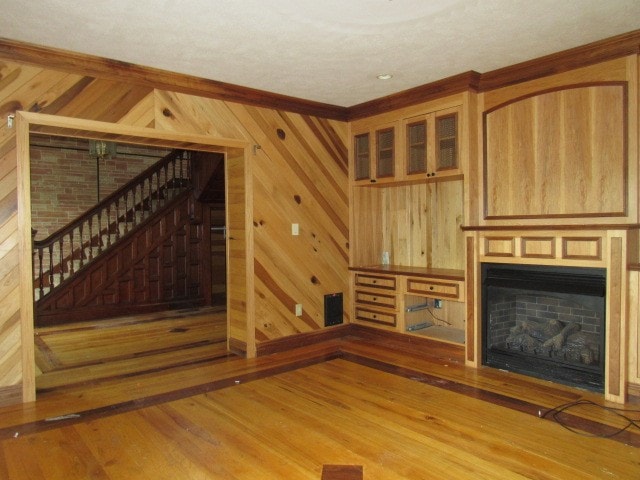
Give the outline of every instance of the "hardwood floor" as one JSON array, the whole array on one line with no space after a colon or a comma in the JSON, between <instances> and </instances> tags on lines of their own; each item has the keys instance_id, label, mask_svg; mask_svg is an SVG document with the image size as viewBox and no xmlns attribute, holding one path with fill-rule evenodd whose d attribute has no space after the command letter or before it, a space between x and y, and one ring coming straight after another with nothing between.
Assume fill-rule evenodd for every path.
<instances>
[{"instance_id":1,"label":"hardwood floor","mask_svg":"<svg viewBox=\"0 0 640 480\"><path fill-rule=\"evenodd\" d=\"M202 308L160 312L150 314L40 328L35 330L36 364L37 373L36 382L37 392L41 393L55 389L64 389L76 384L84 384L112 378L116 379L156 371L213 361L227 356L226 337L226 311L221 307Z\"/></svg>"},{"instance_id":2,"label":"hardwood floor","mask_svg":"<svg viewBox=\"0 0 640 480\"><path fill-rule=\"evenodd\" d=\"M640 430L633 426L610 439L584 436L609 434L626 425L622 417L592 405L581 405L563 414L562 421L579 429L576 434L543 413L556 406L584 398L604 406L602 396L488 368L466 369L460 347L435 343L412 344L381 340L356 329L353 336L249 360L229 357L219 362L144 373L135 377L112 378L90 385L78 385L42 393L35 404L0 409L0 478L21 479L147 479L201 479L312 479L329 478L330 465L352 466L365 479L553 479L640 478ZM639 405L627 404L629 411Z\"/></svg>"}]
</instances>

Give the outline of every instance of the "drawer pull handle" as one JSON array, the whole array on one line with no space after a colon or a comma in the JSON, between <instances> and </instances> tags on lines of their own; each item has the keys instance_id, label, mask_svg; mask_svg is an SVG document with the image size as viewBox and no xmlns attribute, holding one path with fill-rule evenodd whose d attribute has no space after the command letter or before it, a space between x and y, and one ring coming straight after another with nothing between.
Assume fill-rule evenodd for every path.
<instances>
[{"instance_id":1,"label":"drawer pull handle","mask_svg":"<svg viewBox=\"0 0 640 480\"><path fill-rule=\"evenodd\" d=\"M372 283L375 284L377 283L377 280L373 280Z\"/></svg>"},{"instance_id":2,"label":"drawer pull handle","mask_svg":"<svg viewBox=\"0 0 640 480\"><path fill-rule=\"evenodd\" d=\"M377 297L373 297L373 301L377 301Z\"/></svg>"},{"instance_id":3,"label":"drawer pull handle","mask_svg":"<svg viewBox=\"0 0 640 480\"><path fill-rule=\"evenodd\" d=\"M372 318L377 319L377 315L373 314L375 315L372 315Z\"/></svg>"}]
</instances>

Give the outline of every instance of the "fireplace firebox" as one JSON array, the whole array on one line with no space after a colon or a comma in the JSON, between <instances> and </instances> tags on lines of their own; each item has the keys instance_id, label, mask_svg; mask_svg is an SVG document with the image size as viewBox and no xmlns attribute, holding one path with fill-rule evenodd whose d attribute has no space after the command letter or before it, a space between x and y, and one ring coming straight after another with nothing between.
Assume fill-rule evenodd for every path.
<instances>
[{"instance_id":1,"label":"fireplace firebox","mask_svg":"<svg viewBox=\"0 0 640 480\"><path fill-rule=\"evenodd\" d=\"M482 336L483 364L489 366L600 392L604 389L606 269L592 268L482 263Z\"/></svg>"}]
</instances>

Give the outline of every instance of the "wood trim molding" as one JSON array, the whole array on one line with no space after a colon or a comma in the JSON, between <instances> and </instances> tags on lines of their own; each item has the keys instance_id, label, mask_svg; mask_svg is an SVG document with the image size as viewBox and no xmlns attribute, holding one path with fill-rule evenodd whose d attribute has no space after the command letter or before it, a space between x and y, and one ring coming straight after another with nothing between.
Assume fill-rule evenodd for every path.
<instances>
[{"instance_id":1,"label":"wood trim molding","mask_svg":"<svg viewBox=\"0 0 640 480\"><path fill-rule=\"evenodd\" d=\"M285 351L300 347L306 346L325 341L339 339L350 333L352 327L351 324L343 324L338 326L326 328L321 330L307 332L267 341L257 343L256 348L257 357Z\"/></svg>"},{"instance_id":2,"label":"wood trim molding","mask_svg":"<svg viewBox=\"0 0 640 480\"><path fill-rule=\"evenodd\" d=\"M150 87L251 105L344 121L347 120L347 108L293 97L202 78L100 57L16 41L0 37L0 58L16 62L39 66L72 73L127 82Z\"/></svg>"},{"instance_id":3,"label":"wood trim molding","mask_svg":"<svg viewBox=\"0 0 640 480\"><path fill-rule=\"evenodd\" d=\"M0 406L4 406L13 405L23 402L23 386L21 382L20 384L9 386L4 387L0 387Z\"/></svg>"},{"instance_id":4,"label":"wood trim molding","mask_svg":"<svg viewBox=\"0 0 640 480\"><path fill-rule=\"evenodd\" d=\"M359 104L348 108L348 119L353 120L391 111L401 108L407 107L428 101L471 90L477 91L481 75L477 72L473 71L469 71L464 73L456 75L440 80L377 99Z\"/></svg>"},{"instance_id":5,"label":"wood trim molding","mask_svg":"<svg viewBox=\"0 0 640 480\"><path fill-rule=\"evenodd\" d=\"M483 92L559 73L629 55L640 54L640 29L627 33L484 73L469 71L394 94L352 106L347 108L264 91L114 60L16 41L0 37L0 58L12 61L80 74L134 83L151 87L206 97L344 121L352 120L390 111L469 90Z\"/></svg>"},{"instance_id":6,"label":"wood trim molding","mask_svg":"<svg viewBox=\"0 0 640 480\"><path fill-rule=\"evenodd\" d=\"M640 53L640 29L585 45L555 53L482 74L479 83L479 91L483 92L516 84L568 71L621 57Z\"/></svg>"}]
</instances>

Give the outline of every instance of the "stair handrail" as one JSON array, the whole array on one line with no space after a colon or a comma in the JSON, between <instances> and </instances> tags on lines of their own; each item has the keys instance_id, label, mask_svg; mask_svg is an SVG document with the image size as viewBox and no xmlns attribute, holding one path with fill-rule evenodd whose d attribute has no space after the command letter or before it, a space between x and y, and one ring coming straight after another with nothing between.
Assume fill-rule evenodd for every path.
<instances>
[{"instance_id":1,"label":"stair handrail","mask_svg":"<svg viewBox=\"0 0 640 480\"><path fill-rule=\"evenodd\" d=\"M54 284L53 277L56 271L64 277L64 262L71 261L70 276L74 273L73 259L79 259L81 268L84 263L84 249L97 243L99 253L111 246L111 232L115 233L117 240L120 236L119 224L131 216L135 219L135 212L149 207L150 199L159 197L162 189L166 189L170 186L185 186L191 182L191 167L188 152L184 150L174 150L140 173L72 221L42 240L33 240L35 285L40 289L40 298L44 295L43 287L47 279L51 289ZM71 246L65 250L63 239L69 235ZM54 249L57 244L59 248L58 261L54 263ZM45 251L48 255L48 271L43 268ZM107 233L107 246L102 245L101 236ZM79 243L74 241L74 232L78 232L80 237ZM88 226L88 239L85 240L84 224ZM89 247L89 257L87 262L93 259L93 251ZM94 232L93 219L97 219L97 230ZM164 171L164 181L161 185L160 177ZM125 208L119 208L122 200ZM103 222L103 213L107 220ZM155 177L155 190L153 183Z\"/></svg>"}]
</instances>

